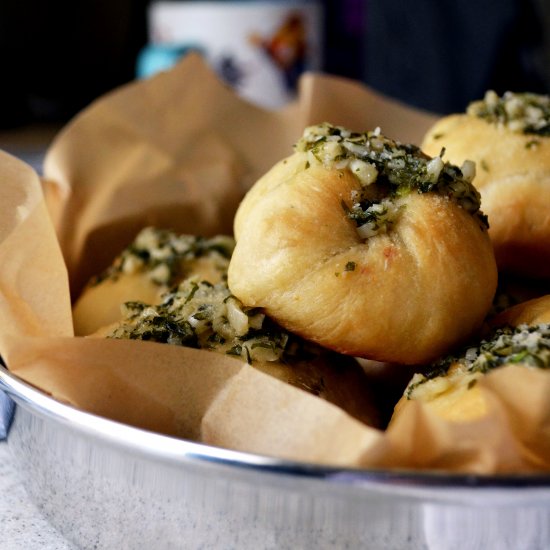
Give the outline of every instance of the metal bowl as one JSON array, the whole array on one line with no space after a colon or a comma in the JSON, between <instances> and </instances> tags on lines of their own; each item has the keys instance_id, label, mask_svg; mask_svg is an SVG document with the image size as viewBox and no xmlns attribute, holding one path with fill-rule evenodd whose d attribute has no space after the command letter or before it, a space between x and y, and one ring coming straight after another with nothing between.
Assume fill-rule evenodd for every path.
<instances>
[{"instance_id":1,"label":"metal bowl","mask_svg":"<svg viewBox=\"0 0 550 550\"><path fill-rule=\"evenodd\" d=\"M26 489L44 514L68 539L83 548L130 549L136 548L277 549L291 548L458 549L545 549L550 547L550 476L480 476L411 472L331 468L227 450L148 432L90 414L59 402L33 388L0 366L0 388L16 402L16 411L7 442L25 478Z\"/></svg>"}]
</instances>

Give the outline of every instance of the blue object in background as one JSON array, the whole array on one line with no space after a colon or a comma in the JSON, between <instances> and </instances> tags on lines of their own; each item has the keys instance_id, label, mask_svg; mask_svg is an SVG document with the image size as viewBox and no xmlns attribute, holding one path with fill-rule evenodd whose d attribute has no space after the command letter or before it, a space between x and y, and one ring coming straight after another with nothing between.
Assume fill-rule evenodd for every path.
<instances>
[{"instance_id":1,"label":"blue object in background","mask_svg":"<svg viewBox=\"0 0 550 550\"><path fill-rule=\"evenodd\" d=\"M15 407L14 403L5 393L0 390L0 440L5 439L12 419Z\"/></svg>"},{"instance_id":2,"label":"blue object in background","mask_svg":"<svg viewBox=\"0 0 550 550\"><path fill-rule=\"evenodd\" d=\"M151 76L158 72L169 69L175 65L184 55L193 51L195 52L202 53L201 48L191 45L178 45L162 44L152 45L152 44L143 48L138 55L136 67L136 76L139 78L146 78Z\"/></svg>"}]
</instances>

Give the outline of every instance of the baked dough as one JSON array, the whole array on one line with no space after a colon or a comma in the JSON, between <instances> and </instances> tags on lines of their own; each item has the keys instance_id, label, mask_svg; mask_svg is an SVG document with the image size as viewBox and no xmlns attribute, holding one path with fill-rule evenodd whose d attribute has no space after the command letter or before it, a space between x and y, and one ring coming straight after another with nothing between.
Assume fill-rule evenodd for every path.
<instances>
[{"instance_id":1,"label":"baked dough","mask_svg":"<svg viewBox=\"0 0 550 550\"><path fill-rule=\"evenodd\" d=\"M493 327L496 327L487 339L483 340L478 347L471 347L458 357L450 357L436 363L424 374L415 374L395 407L392 423L399 414L406 414L406 410L412 400L417 400L426 404L433 413L446 420L456 422L466 422L484 417L488 409L488 405L476 382L493 369L509 365L514 365L529 368L550 368L550 295L514 307L493 319Z\"/></svg>"},{"instance_id":2,"label":"baked dough","mask_svg":"<svg viewBox=\"0 0 550 550\"><path fill-rule=\"evenodd\" d=\"M473 103L465 114L455 114L442 118L429 130L422 143L422 149L430 155L439 154L444 147L444 157L451 162L461 164L466 158L476 162L476 173L474 183L480 192L482 209L488 216L490 228L489 233L494 245L497 262L500 270L535 277L550 277L550 97L531 94L506 94L500 98L493 92L488 92L483 101Z\"/></svg>"},{"instance_id":3,"label":"baked dough","mask_svg":"<svg viewBox=\"0 0 550 550\"><path fill-rule=\"evenodd\" d=\"M550 286L547 280L521 277L500 271L497 290L494 299L492 308L488 315L488 320L496 315L501 313L515 306L534 299L543 297L550 292Z\"/></svg>"},{"instance_id":4,"label":"baked dough","mask_svg":"<svg viewBox=\"0 0 550 550\"><path fill-rule=\"evenodd\" d=\"M307 128L294 154L278 163L254 185L239 206L234 225L237 244L228 269L229 289L247 306L260 307L286 329L341 353L377 360L404 364L427 363L469 337L480 326L490 306L496 288L497 272L492 248L479 209L479 196L468 179L469 165L460 169L445 163L438 157L431 159L412 146L399 144L381 135L378 130L360 135L328 124Z\"/></svg>"},{"instance_id":5,"label":"baked dough","mask_svg":"<svg viewBox=\"0 0 550 550\"><path fill-rule=\"evenodd\" d=\"M511 326L517 326L522 324L533 325L544 323L550 323L550 295L546 295L541 297L529 300L513 306L493 317L490 322L492 327Z\"/></svg>"},{"instance_id":6,"label":"baked dough","mask_svg":"<svg viewBox=\"0 0 550 550\"><path fill-rule=\"evenodd\" d=\"M229 260L235 243L231 237L219 236L208 239L189 235L180 235L170 231L149 227L142 230L131 244L118 256L107 270L89 283L73 307L73 322L76 335L86 335L96 332L99 328L110 324L121 318L121 307L123 303L131 301L142 301L149 304L157 304L165 292L188 276L197 275L202 279L215 283L226 276Z\"/></svg>"},{"instance_id":7,"label":"baked dough","mask_svg":"<svg viewBox=\"0 0 550 550\"><path fill-rule=\"evenodd\" d=\"M283 381L335 404L357 419L371 426L380 426L379 414L367 379L362 369L354 359L334 353L303 340L278 326L259 309L244 307L240 301L231 294L225 281L212 284L195 276L181 282L178 288L166 293L160 304L150 305L140 302L126 303L121 320L96 332L93 336L100 337L137 339L192 347L230 355L247 362L256 368Z\"/></svg>"}]
</instances>

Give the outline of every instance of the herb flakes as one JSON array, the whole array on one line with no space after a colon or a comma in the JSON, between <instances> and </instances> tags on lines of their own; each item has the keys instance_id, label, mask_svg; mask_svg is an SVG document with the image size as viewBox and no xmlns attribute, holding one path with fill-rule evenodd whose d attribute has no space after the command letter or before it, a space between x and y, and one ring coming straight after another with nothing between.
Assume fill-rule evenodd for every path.
<instances>
[{"instance_id":1,"label":"herb flakes","mask_svg":"<svg viewBox=\"0 0 550 550\"><path fill-rule=\"evenodd\" d=\"M141 302L127 302L123 308L123 319L107 337L114 338L138 339L211 350L239 357L247 363L277 361L287 362L307 356L312 358L320 353L316 347L289 333L277 325L258 308L246 307L231 293L225 281L214 285L206 281L186 279L176 289L165 294L162 302L157 305L148 305Z\"/></svg>"},{"instance_id":2,"label":"herb flakes","mask_svg":"<svg viewBox=\"0 0 550 550\"><path fill-rule=\"evenodd\" d=\"M544 323L532 326L524 324L517 327L505 327L497 329L490 338L481 342L479 346L466 348L460 356L450 356L432 364L424 374L417 374L405 390L405 396L410 399L417 387L429 380L447 376L451 366L457 366L465 375L477 373L484 374L499 367L514 364L520 364L524 367L550 369L550 324ZM468 388L473 387L473 380L468 384Z\"/></svg>"},{"instance_id":3,"label":"herb flakes","mask_svg":"<svg viewBox=\"0 0 550 550\"><path fill-rule=\"evenodd\" d=\"M361 237L365 239L390 230L400 214L399 198L413 192L422 193L435 193L452 199L468 212L477 217L483 227L487 227L487 218L480 213L480 195L471 182L475 174L475 166L469 160L460 168L442 160L443 150L440 156L432 158L426 155L416 145L402 144L383 136L378 129L364 133L357 133L338 126L326 123L306 128L302 137L295 147L297 151L305 153L309 164L321 164L327 168L348 169L361 183L361 190L351 197L351 206L342 200L343 208L350 219L355 222Z\"/></svg>"},{"instance_id":4,"label":"herb flakes","mask_svg":"<svg viewBox=\"0 0 550 550\"><path fill-rule=\"evenodd\" d=\"M494 125L507 128L515 132L543 136L550 136L550 96L531 93L515 93L507 91L500 98L494 91L488 90L483 99L470 103L467 109L467 114L481 118Z\"/></svg>"},{"instance_id":5,"label":"herb flakes","mask_svg":"<svg viewBox=\"0 0 550 550\"><path fill-rule=\"evenodd\" d=\"M121 273L129 274L142 272L154 283L158 285L173 286L188 275L193 261L203 257L211 257L221 274L226 270L235 245L234 238L226 236L218 236L211 238L207 238L191 235L180 235L172 231L148 227L140 231L134 240L116 259L112 266L91 283L97 284L107 278L117 279Z\"/></svg>"}]
</instances>

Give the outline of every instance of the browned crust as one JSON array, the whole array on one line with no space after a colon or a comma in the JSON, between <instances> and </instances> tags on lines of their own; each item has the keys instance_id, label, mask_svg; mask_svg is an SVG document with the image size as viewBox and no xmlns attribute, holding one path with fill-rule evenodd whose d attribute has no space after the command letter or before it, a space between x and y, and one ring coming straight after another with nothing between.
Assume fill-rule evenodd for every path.
<instances>
[{"instance_id":1,"label":"browned crust","mask_svg":"<svg viewBox=\"0 0 550 550\"><path fill-rule=\"evenodd\" d=\"M533 277L550 277L550 138L513 132L504 127L498 127L476 117L468 115L452 115L438 121L426 135L422 147L428 154L437 154L445 147L445 159L460 166L465 159L476 161L477 171L474 183L481 193L481 209L488 215L490 226L489 234L494 245L499 269Z\"/></svg>"},{"instance_id":2,"label":"browned crust","mask_svg":"<svg viewBox=\"0 0 550 550\"><path fill-rule=\"evenodd\" d=\"M406 199L402 215L392 231L362 241L341 205L360 184L349 171L329 170L319 166L304 169L304 158L297 153L276 166L258 182L241 204L235 222L237 244L229 269L229 287L246 305L262 307L285 328L339 352L384 361L410 364L426 362L442 354L471 335L480 325L490 306L496 286L496 267L490 241L476 219L451 201L436 195L411 193ZM355 270L345 271L347 262L354 262Z\"/></svg>"}]
</instances>

